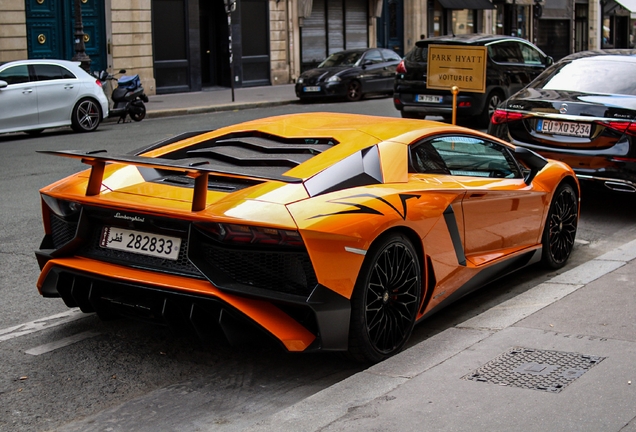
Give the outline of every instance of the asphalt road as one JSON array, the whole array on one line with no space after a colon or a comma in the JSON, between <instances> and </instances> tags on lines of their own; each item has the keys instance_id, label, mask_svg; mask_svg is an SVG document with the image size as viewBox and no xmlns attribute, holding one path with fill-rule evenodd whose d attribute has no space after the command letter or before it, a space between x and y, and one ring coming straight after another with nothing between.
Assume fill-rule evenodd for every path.
<instances>
[{"instance_id":1,"label":"asphalt road","mask_svg":"<svg viewBox=\"0 0 636 432\"><path fill-rule=\"evenodd\" d=\"M0 431L203 430L235 431L296 402L361 370L361 365L348 362L337 354L291 355L269 347L230 348L200 341L194 335L127 320L101 321L94 316L71 313L61 300L40 298L35 286L39 272L33 253L42 238L38 189L84 167L76 161L37 154L36 150L81 149L106 149L112 152L125 152L190 130L207 130L258 117L304 111L334 111L397 116L390 99L380 98L353 103L307 104L159 119L148 119L138 123L121 124L107 123L91 134L74 134L68 129L47 131L35 138L22 134L0 136L0 206L2 210L0 222ZM576 247L569 264L562 272L636 238L636 197L586 188L582 194L581 217ZM536 266L495 282L416 327L411 344L421 341L520 293L555 275Z\"/></svg>"}]
</instances>

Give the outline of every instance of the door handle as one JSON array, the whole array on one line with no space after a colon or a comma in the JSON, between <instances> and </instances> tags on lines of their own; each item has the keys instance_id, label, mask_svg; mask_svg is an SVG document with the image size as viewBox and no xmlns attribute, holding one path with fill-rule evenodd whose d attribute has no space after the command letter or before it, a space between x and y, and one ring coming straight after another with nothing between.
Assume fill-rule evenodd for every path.
<instances>
[{"instance_id":1,"label":"door handle","mask_svg":"<svg viewBox=\"0 0 636 432\"><path fill-rule=\"evenodd\" d=\"M25 89L24 91L23 89L23 94L28 94L32 93L33 90L31 89Z\"/></svg>"},{"instance_id":2,"label":"door handle","mask_svg":"<svg viewBox=\"0 0 636 432\"><path fill-rule=\"evenodd\" d=\"M70 84L66 84L68 85L65 85L64 89L73 89L74 87L74 85Z\"/></svg>"}]
</instances>

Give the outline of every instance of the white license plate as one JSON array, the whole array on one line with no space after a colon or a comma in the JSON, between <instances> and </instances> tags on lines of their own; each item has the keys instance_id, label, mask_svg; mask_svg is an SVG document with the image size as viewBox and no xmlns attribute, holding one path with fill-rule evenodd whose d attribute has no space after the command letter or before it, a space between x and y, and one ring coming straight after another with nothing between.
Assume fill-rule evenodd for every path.
<instances>
[{"instance_id":1,"label":"white license plate","mask_svg":"<svg viewBox=\"0 0 636 432\"><path fill-rule=\"evenodd\" d=\"M544 120L538 120L537 129L540 132L558 135L563 135L581 137L589 137L591 130L591 123L581 123L560 121Z\"/></svg>"},{"instance_id":2,"label":"white license plate","mask_svg":"<svg viewBox=\"0 0 636 432\"><path fill-rule=\"evenodd\" d=\"M178 259L181 241L181 238L150 233L113 227L104 227L102 233L100 244L102 248L114 249L139 254L174 260Z\"/></svg>"},{"instance_id":3,"label":"white license plate","mask_svg":"<svg viewBox=\"0 0 636 432\"><path fill-rule=\"evenodd\" d=\"M430 95L418 95L420 94L416 95L416 101L418 102L431 103L441 103L443 99L443 97L442 96Z\"/></svg>"},{"instance_id":4,"label":"white license plate","mask_svg":"<svg viewBox=\"0 0 636 432\"><path fill-rule=\"evenodd\" d=\"M321 90L320 86L305 86L303 89L304 92L318 92Z\"/></svg>"}]
</instances>

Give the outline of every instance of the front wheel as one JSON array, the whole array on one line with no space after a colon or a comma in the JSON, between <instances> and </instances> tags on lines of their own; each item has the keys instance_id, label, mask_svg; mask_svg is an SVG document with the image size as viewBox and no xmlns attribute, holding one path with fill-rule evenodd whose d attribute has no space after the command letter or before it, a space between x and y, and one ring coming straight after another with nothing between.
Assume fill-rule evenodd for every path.
<instances>
[{"instance_id":1,"label":"front wheel","mask_svg":"<svg viewBox=\"0 0 636 432\"><path fill-rule=\"evenodd\" d=\"M563 267L567 261L573 249L577 229L578 217L578 198L573 187L567 183L563 183L557 189L554 195L551 203L542 238L542 261L547 268L556 269Z\"/></svg>"},{"instance_id":2,"label":"front wheel","mask_svg":"<svg viewBox=\"0 0 636 432\"><path fill-rule=\"evenodd\" d=\"M133 105L131 110L129 114L132 120L138 122L142 121L145 118L146 112L145 106L142 102L141 105Z\"/></svg>"},{"instance_id":3,"label":"front wheel","mask_svg":"<svg viewBox=\"0 0 636 432\"><path fill-rule=\"evenodd\" d=\"M350 82L348 87L346 97L348 101L359 101L362 97L362 90L360 82L356 80Z\"/></svg>"},{"instance_id":4,"label":"front wheel","mask_svg":"<svg viewBox=\"0 0 636 432\"><path fill-rule=\"evenodd\" d=\"M353 360L376 363L397 353L403 348L410 336L415 323L419 305L422 297L422 279L420 265L415 248L406 236L396 233L380 237L368 251L357 280L351 300L351 316L349 336L349 355Z\"/></svg>"},{"instance_id":5,"label":"front wheel","mask_svg":"<svg viewBox=\"0 0 636 432\"><path fill-rule=\"evenodd\" d=\"M74 131L79 132L90 132L96 130L100 123L101 119L101 111L96 101L92 99L86 98L79 101L73 109L72 111L71 126Z\"/></svg>"}]
</instances>

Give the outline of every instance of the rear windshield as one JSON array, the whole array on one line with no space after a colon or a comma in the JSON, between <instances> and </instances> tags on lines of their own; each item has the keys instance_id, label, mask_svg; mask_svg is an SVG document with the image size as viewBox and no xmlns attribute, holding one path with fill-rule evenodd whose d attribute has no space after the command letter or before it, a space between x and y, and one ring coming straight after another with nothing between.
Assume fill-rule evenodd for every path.
<instances>
[{"instance_id":1,"label":"rear windshield","mask_svg":"<svg viewBox=\"0 0 636 432\"><path fill-rule=\"evenodd\" d=\"M636 73L634 73L634 62L622 60L608 56L578 59L567 63L561 64L543 74L534 82L530 86L534 88L549 90L558 90L591 93L631 95L636 95Z\"/></svg>"},{"instance_id":2,"label":"rear windshield","mask_svg":"<svg viewBox=\"0 0 636 432\"><path fill-rule=\"evenodd\" d=\"M406 54L405 59L408 61L413 62L426 63L428 59L428 46L422 47L416 46Z\"/></svg>"}]
</instances>

